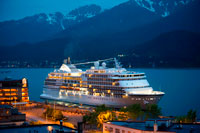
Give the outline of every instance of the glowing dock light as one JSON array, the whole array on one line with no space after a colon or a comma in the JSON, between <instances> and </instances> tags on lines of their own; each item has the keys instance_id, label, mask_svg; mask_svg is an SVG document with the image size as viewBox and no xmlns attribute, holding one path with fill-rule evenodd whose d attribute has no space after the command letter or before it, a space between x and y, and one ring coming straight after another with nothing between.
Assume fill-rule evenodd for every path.
<instances>
[{"instance_id":1,"label":"glowing dock light","mask_svg":"<svg viewBox=\"0 0 200 133\"><path fill-rule=\"evenodd\" d=\"M51 132L53 128L52 126L48 126L47 128L49 132Z\"/></svg>"}]
</instances>

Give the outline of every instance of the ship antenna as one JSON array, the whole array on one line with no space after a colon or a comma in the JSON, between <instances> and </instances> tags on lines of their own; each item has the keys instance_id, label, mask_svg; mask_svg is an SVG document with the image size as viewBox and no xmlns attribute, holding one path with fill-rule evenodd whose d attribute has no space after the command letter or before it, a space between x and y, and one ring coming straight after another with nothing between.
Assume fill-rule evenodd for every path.
<instances>
[{"instance_id":1,"label":"ship antenna","mask_svg":"<svg viewBox=\"0 0 200 133\"><path fill-rule=\"evenodd\" d=\"M71 64L70 57L68 57L67 62L69 64Z\"/></svg>"},{"instance_id":2,"label":"ship antenna","mask_svg":"<svg viewBox=\"0 0 200 133\"><path fill-rule=\"evenodd\" d=\"M118 62L118 61L115 57L114 59L115 65L117 69L121 68L120 62Z\"/></svg>"},{"instance_id":3,"label":"ship antenna","mask_svg":"<svg viewBox=\"0 0 200 133\"><path fill-rule=\"evenodd\" d=\"M161 85L160 83L159 89L161 92Z\"/></svg>"}]
</instances>

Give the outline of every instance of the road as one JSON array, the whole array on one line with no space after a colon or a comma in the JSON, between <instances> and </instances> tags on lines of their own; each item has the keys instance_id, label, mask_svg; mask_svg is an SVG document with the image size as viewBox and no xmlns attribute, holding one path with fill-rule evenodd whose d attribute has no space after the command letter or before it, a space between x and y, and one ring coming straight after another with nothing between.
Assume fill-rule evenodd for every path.
<instances>
[{"instance_id":1,"label":"road","mask_svg":"<svg viewBox=\"0 0 200 133\"><path fill-rule=\"evenodd\" d=\"M59 124L59 121L55 122L44 118L46 117L43 116L43 112L46 110L43 108L35 108L31 109L22 111L21 112L26 114L26 118L28 122L33 121L35 122L38 121L44 124ZM74 113L63 111L62 110L63 115L68 118L67 122L64 122L63 125L70 126L75 125L73 126L77 126L77 123L82 121L83 115L79 113Z\"/></svg>"}]
</instances>

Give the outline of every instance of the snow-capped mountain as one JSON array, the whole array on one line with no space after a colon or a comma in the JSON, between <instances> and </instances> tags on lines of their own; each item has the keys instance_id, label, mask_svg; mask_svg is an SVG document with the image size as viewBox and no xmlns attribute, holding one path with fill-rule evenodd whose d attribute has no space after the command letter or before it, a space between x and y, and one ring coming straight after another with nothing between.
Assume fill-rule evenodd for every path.
<instances>
[{"instance_id":1,"label":"snow-capped mountain","mask_svg":"<svg viewBox=\"0 0 200 133\"><path fill-rule=\"evenodd\" d=\"M65 31L61 26L60 29L61 32L49 40L36 43L33 45L28 45L31 43L24 43L13 46L0 46L0 62L11 60L31 61L40 64L41 60L58 61L70 56L72 58L76 60L84 60L82 59L95 60L101 58L105 58L114 57L122 53L128 56L127 63L137 64L140 67L149 66L149 63L156 62L160 63L164 61L166 64L161 63L160 65L166 67L173 66L177 67L178 66L184 67L191 66L195 67L200 66L200 61L198 49L199 49L200 27L199 23L200 23L200 0L194 0L194 2L190 2L182 7L177 6L174 10L170 10L170 13L168 17L161 17L162 14L164 10L159 11L160 4L156 9L155 2L152 6L152 11L141 6L134 1L129 1L114 7L97 15L91 19L88 19L72 26L67 30L67 25L76 20L85 16L92 16L88 13L81 13L77 10L65 15L61 16L62 20L66 19L69 21L62 21ZM56 21L57 15L49 15L50 19L44 13L44 16L37 20L46 23L51 26L56 25L60 25L60 21ZM167 8L168 10L174 8ZM32 16L31 19L35 20ZM174 7L173 5L168 7Z\"/></svg>"},{"instance_id":2,"label":"snow-capped mountain","mask_svg":"<svg viewBox=\"0 0 200 133\"><path fill-rule=\"evenodd\" d=\"M96 5L88 5L81 7L74 10L72 10L72 11L65 15L61 14L63 13L58 12L51 14L44 14L47 16L40 16L39 19L42 19L46 21L50 24L57 24L64 30L68 27L75 24L79 23L87 19L95 16L101 12L101 7L100 7Z\"/></svg>"},{"instance_id":3,"label":"snow-capped mountain","mask_svg":"<svg viewBox=\"0 0 200 133\"><path fill-rule=\"evenodd\" d=\"M161 15L163 17L169 16L170 14L174 12L174 10L175 10L183 6L188 4L193 1L196 1L194 0L130 0L130 2L136 2L139 6L143 7L152 12L154 12Z\"/></svg>"},{"instance_id":4,"label":"snow-capped mountain","mask_svg":"<svg viewBox=\"0 0 200 133\"><path fill-rule=\"evenodd\" d=\"M66 29L87 19L95 16L101 12L102 11L100 6L94 5L87 5L82 7L75 9L70 12L66 14L65 14L58 12L47 14L43 13L32 16L26 17L22 19L18 20L14 20L10 21L0 22L0 37L1 35L0 41L0 45L14 45L18 43L25 42L34 43L43 40L47 39L53 35Z\"/></svg>"}]
</instances>

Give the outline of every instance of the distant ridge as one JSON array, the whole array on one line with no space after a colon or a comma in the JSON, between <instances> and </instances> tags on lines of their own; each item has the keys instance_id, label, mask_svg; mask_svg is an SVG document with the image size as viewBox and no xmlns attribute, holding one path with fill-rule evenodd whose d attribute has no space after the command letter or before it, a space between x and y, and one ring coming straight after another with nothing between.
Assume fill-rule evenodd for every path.
<instances>
[{"instance_id":1,"label":"distant ridge","mask_svg":"<svg viewBox=\"0 0 200 133\"><path fill-rule=\"evenodd\" d=\"M10 45L15 45L19 43L25 43L23 42L30 43L35 43L44 40L46 40L52 36L68 28L73 25L75 25L79 23L95 16L101 12L101 7L96 5L87 5L73 10L67 14L63 14L59 12L52 13L48 14L42 13L31 16L29 16L19 20L12 20L10 21L0 22L0 45L5 45L3 46Z\"/></svg>"},{"instance_id":2,"label":"distant ridge","mask_svg":"<svg viewBox=\"0 0 200 133\"><path fill-rule=\"evenodd\" d=\"M1 47L0 52L0 61L11 60L26 60L38 63L42 60L55 61L61 60L69 56L75 60L93 60L105 58L115 57L119 55L123 55L122 60L123 64L130 64L137 67L150 67L154 66L161 67L199 67L199 54L195 50L199 48L198 42L199 44L200 22L200 1L195 1L179 9L169 16L163 18L159 15L149 11L134 3L127 2L113 8L84 21L67 29L48 40L39 42L32 45L23 44L11 47ZM181 48L183 44L183 48L178 51L172 47ZM138 16L138 12L142 14ZM169 50L173 48L173 52Z\"/></svg>"}]
</instances>

